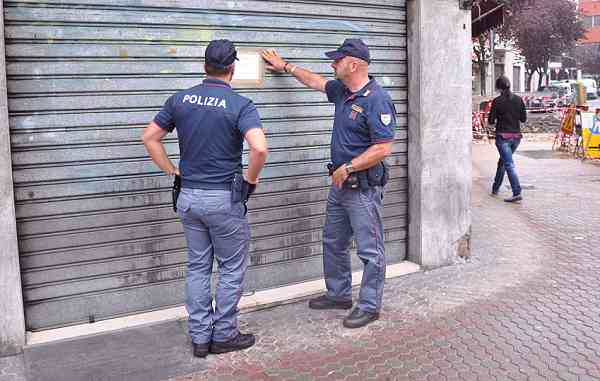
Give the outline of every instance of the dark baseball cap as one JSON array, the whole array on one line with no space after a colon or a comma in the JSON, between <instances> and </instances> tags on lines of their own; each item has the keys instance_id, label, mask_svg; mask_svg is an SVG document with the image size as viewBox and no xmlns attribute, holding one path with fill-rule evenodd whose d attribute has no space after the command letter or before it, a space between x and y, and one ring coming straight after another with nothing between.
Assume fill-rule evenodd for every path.
<instances>
[{"instance_id":1,"label":"dark baseball cap","mask_svg":"<svg viewBox=\"0 0 600 381\"><path fill-rule=\"evenodd\" d=\"M232 42L223 38L222 40L214 40L210 42L205 51L205 62L211 66L216 67L214 68L222 69L232 64L236 60L238 60L237 56L237 52Z\"/></svg>"},{"instance_id":2,"label":"dark baseball cap","mask_svg":"<svg viewBox=\"0 0 600 381\"><path fill-rule=\"evenodd\" d=\"M337 50L331 51L325 53L326 56L331 59L336 60L349 56L355 57L363 60L370 64L371 59L368 46L360 39L347 38L343 43Z\"/></svg>"}]
</instances>

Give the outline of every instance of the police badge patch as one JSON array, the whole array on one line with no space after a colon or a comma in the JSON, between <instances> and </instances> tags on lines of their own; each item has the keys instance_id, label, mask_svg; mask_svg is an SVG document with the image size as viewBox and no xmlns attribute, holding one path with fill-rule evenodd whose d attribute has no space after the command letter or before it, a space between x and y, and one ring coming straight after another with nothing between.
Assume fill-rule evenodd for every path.
<instances>
[{"instance_id":1,"label":"police badge patch","mask_svg":"<svg viewBox=\"0 0 600 381\"><path fill-rule=\"evenodd\" d=\"M381 114L380 117L382 123L386 126L390 124L392 120L392 115L390 114Z\"/></svg>"}]
</instances>

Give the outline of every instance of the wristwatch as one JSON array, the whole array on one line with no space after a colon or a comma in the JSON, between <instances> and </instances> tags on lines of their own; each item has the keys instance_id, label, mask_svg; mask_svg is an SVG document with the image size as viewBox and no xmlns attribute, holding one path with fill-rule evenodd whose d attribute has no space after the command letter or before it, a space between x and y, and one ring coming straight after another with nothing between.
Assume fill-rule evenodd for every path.
<instances>
[{"instance_id":1,"label":"wristwatch","mask_svg":"<svg viewBox=\"0 0 600 381\"><path fill-rule=\"evenodd\" d=\"M346 173L349 175L356 171L355 170L352 164L352 162L349 162L345 164Z\"/></svg>"}]
</instances>

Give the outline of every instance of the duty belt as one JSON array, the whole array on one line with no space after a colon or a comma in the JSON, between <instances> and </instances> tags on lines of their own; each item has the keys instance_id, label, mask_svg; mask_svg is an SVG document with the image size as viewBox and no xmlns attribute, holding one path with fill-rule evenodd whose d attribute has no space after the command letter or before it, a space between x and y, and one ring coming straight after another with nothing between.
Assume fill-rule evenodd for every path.
<instances>
[{"instance_id":1,"label":"duty belt","mask_svg":"<svg viewBox=\"0 0 600 381\"><path fill-rule=\"evenodd\" d=\"M256 185L248 183L243 177L242 173L235 173L233 181L231 184L232 198L232 202L242 202L247 209L246 204L251 195L253 194L256 188ZM177 202L179 195L181 191L181 178L179 175L175 175L174 181L172 189L172 205L174 212L177 212Z\"/></svg>"},{"instance_id":2,"label":"duty belt","mask_svg":"<svg viewBox=\"0 0 600 381\"><path fill-rule=\"evenodd\" d=\"M354 172L350 174L343 184L343 188L348 189L361 190L365 190L375 186L386 186L389 176L387 167L382 161L374 166L366 170ZM332 176L335 171L338 167L336 168L333 163L328 163L327 165L329 176Z\"/></svg>"}]
</instances>

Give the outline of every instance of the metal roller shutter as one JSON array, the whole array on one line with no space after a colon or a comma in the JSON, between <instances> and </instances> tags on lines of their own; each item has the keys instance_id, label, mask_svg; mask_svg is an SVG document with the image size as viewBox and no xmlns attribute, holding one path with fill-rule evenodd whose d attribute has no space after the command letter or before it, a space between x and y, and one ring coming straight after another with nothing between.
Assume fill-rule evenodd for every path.
<instances>
[{"instance_id":1,"label":"metal roller shutter","mask_svg":"<svg viewBox=\"0 0 600 381\"><path fill-rule=\"evenodd\" d=\"M399 127L390 163L392 178L385 199L385 219L388 263L398 262L405 258L407 217L407 113L406 0L282 1L120 0L34 1L6 1L4 5L9 105L13 168L27 325L28 330L40 330L182 304L186 251L181 226L170 206L169 179L161 174L148 158L139 136L170 94L198 83L202 77L204 48L210 39L229 38L239 47L275 48L294 63L331 77L332 71L323 54L351 36L364 38L373 51L372 74L389 90L399 112ZM329 179L326 175L333 110L322 94L304 88L289 76L268 75L264 88L239 90L257 103L272 150L258 195L251 200L249 219L252 225L251 263L245 290L263 289L322 276L321 235ZM176 136L170 135L165 143L170 156L177 158Z\"/></svg>"}]
</instances>

